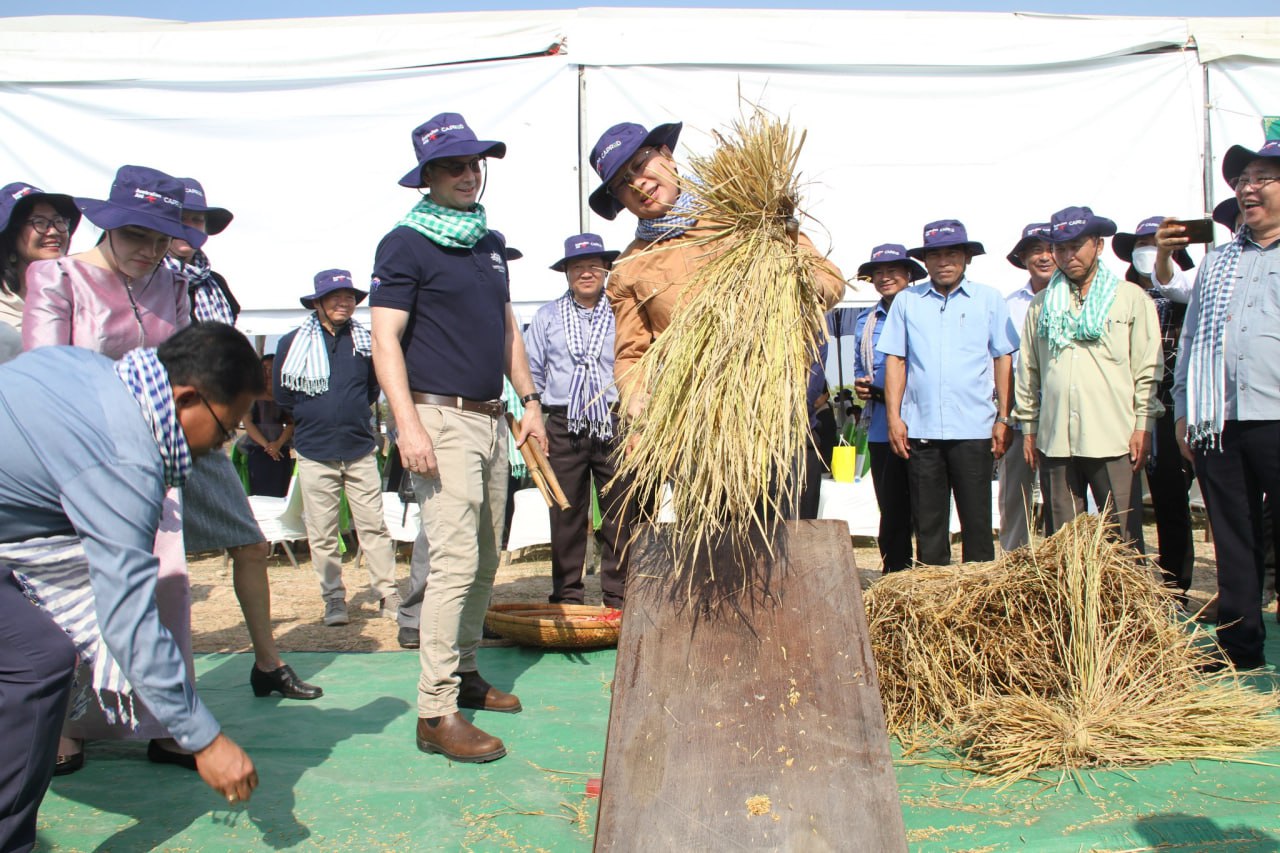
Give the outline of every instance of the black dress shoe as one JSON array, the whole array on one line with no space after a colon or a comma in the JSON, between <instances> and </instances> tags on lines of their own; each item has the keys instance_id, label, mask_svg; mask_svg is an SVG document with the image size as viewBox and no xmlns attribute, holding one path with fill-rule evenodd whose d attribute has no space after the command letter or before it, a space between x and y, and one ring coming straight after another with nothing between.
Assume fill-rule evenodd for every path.
<instances>
[{"instance_id":1,"label":"black dress shoe","mask_svg":"<svg viewBox=\"0 0 1280 853\"><path fill-rule=\"evenodd\" d=\"M255 697L265 697L275 692L288 699L311 700L323 696L322 688L306 683L299 678L289 665L285 664L270 672L261 671L255 664L251 671L250 683Z\"/></svg>"},{"instance_id":2,"label":"black dress shoe","mask_svg":"<svg viewBox=\"0 0 1280 853\"><path fill-rule=\"evenodd\" d=\"M81 751L77 753L67 756L61 755L57 756L53 773L54 776L62 776L74 773L82 769L85 763L84 751L82 746Z\"/></svg>"},{"instance_id":3,"label":"black dress shoe","mask_svg":"<svg viewBox=\"0 0 1280 853\"><path fill-rule=\"evenodd\" d=\"M418 649L420 646L420 632L418 628L400 627L397 636L397 641L401 648L408 649Z\"/></svg>"},{"instance_id":4,"label":"black dress shoe","mask_svg":"<svg viewBox=\"0 0 1280 853\"><path fill-rule=\"evenodd\" d=\"M175 752L160 746L156 740L152 739L148 743L147 757L149 761L159 764L172 764L193 771L197 770L196 761L193 754Z\"/></svg>"}]
</instances>

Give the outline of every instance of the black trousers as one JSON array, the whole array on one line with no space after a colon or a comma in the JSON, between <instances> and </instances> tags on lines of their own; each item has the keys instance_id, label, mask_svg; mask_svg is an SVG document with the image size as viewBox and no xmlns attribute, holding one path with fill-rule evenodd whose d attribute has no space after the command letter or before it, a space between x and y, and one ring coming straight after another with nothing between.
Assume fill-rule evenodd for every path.
<instances>
[{"instance_id":1,"label":"black trousers","mask_svg":"<svg viewBox=\"0 0 1280 853\"><path fill-rule=\"evenodd\" d=\"M868 442L871 473L880 515L878 542L884 572L900 571L909 567L912 561L912 512L908 468L908 461L894 454L888 442Z\"/></svg>"},{"instance_id":2,"label":"black trousers","mask_svg":"<svg viewBox=\"0 0 1280 853\"><path fill-rule=\"evenodd\" d=\"M990 438L966 440L910 439L910 456L907 461L910 498L916 535L918 561L930 565L949 565L951 556L949 534L950 500L953 495L961 528L963 562L994 560L994 544L991 505L991 486L994 463Z\"/></svg>"},{"instance_id":3,"label":"black trousers","mask_svg":"<svg viewBox=\"0 0 1280 853\"><path fill-rule=\"evenodd\" d=\"M38 809L49 786L56 761L58 740L68 703L77 654L69 637L42 611L28 601L7 569L0 568L0 851L28 851L34 846Z\"/></svg>"},{"instance_id":4,"label":"black trousers","mask_svg":"<svg viewBox=\"0 0 1280 853\"><path fill-rule=\"evenodd\" d=\"M1218 578L1218 640L1231 660L1239 664L1254 664L1263 661L1265 633L1261 611L1264 552L1263 494L1280 494L1280 421L1227 421L1220 439L1221 450L1197 450L1195 466L1213 532Z\"/></svg>"},{"instance_id":5,"label":"black trousers","mask_svg":"<svg viewBox=\"0 0 1280 853\"><path fill-rule=\"evenodd\" d=\"M602 488L613 479L615 471L611 455L615 443L569 433L566 413L552 410L547 417L548 459L571 507L563 511L554 505L550 510L552 546L552 592L548 600L554 603L581 604L584 598L583 574L591 512L591 487L593 479ZM600 576L604 604L620 608L624 602L625 566L620 557L627 543L623 525L622 489L616 488L600 494L601 526L597 540L601 546Z\"/></svg>"},{"instance_id":6,"label":"black trousers","mask_svg":"<svg viewBox=\"0 0 1280 853\"><path fill-rule=\"evenodd\" d=\"M1191 465L1181 455L1174 430L1175 420L1171 407L1168 412L1156 422L1155 445L1152 463L1147 470L1148 483L1156 519L1158 550L1158 561L1166 586L1177 587L1186 593L1193 581L1194 549L1192 525L1188 493L1194 474Z\"/></svg>"}]
</instances>

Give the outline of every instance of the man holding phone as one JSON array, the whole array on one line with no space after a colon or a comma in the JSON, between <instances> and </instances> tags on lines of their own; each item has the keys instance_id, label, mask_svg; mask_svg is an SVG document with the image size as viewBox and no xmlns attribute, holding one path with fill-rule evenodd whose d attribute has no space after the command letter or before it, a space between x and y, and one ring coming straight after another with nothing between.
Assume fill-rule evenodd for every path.
<instances>
[{"instance_id":1,"label":"man holding phone","mask_svg":"<svg viewBox=\"0 0 1280 853\"><path fill-rule=\"evenodd\" d=\"M1218 640L1226 657L1212 668L1250 669L1265 666L1264 631L1260 606L1263 571L1263 494L1280 495L1280 141L1270 141L1257 151L1234 145L1223 158L1222 174L1234 190L1244 221L1231 240L1212 250L1200 267L1183 328L1174 384L1175 428L1184 456L1193 461L1213 529L1218 576Z\"/></svg>"},{"instance_id":2,"label":"man holding phone","mask_svg":"<svg viewBox=\"0 0 1280 853\"><path fill-rule=\"evenodd\" d=\"M1159 325L1154 305L1139 288L1116 277L1100 260L1106 237L1116 234L1115 222L1094 214L1088 207L1068 207L1052 215L1047 236L1058 268L1047 288L1032 301L1025 320L1016 390L1016 417L1023 424L1025 461L1040 471L1046 533L1055 531L1086 510L1086 489L1100 508L1110 504L1122 537L1142 549L1142 505L1138 473L1147 463L1154 424L1163 409L1156 396L1162 368Z\"/></svg>"},{"instance_id":3,"label":"man holding phone","mask_svg":"<svg viewBox=\"0 0 1280 853\"><path fill-rule=\"evenodd\" d=\"M855 393L864 403L863 417L868 421L867 440L872 478L880 515L878 544L882 558L882 568L885 573L907 569L912 561L912 517L906 460L892 452L889 442L884 390L886 356L875 349L894 297L911 283L927 276L927 272L909 256L902 244L884 244L873 248L869 261L858 267L857 278L869 278L881 298L876 305L861 312L855 322L854 337L859 342L855 354Z\"/></svg>"}]
</instances>

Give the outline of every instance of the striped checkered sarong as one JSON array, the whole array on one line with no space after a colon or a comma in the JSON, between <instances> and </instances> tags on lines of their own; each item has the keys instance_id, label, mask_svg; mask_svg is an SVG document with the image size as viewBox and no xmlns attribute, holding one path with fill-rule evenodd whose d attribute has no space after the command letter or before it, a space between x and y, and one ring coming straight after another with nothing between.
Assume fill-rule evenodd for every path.
<instances>
[{"instance_id":1,"label":"striped checkered sarong","mask_svg":"<svg viewBox=\"0 0 1280 853\"><path fill-rule=\"evenodd\" d=\"M73 641L81 663L92 669L90 684L81 683L78 667L71 703L71 719L80 719L92 702L100 706L108 722L113 724L136 725L133 691L123 671L108 650L99 629L93 592L90 585L89 567L80 537L65 535L10 543L0 543L0 571L11 571L28 598L45 612Z\"/></svg>"}]
</instances>

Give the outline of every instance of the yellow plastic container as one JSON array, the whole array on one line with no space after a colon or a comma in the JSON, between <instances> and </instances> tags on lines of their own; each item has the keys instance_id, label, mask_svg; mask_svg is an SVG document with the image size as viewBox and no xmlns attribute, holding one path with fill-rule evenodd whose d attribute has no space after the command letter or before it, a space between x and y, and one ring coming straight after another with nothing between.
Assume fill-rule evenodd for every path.
<instances>
[{"instance_id":1,"label":"yellow plastic container","mask_svg":"<svg viewBox=\"0 0 1280 853\"><path fill-rule=\"evenodd\" d=\"M834 480L838 482L854 483L857 469L857 456L856 447L849 445L839 445L833 448L831 471Z\"/></svg>"}]
</instances>

